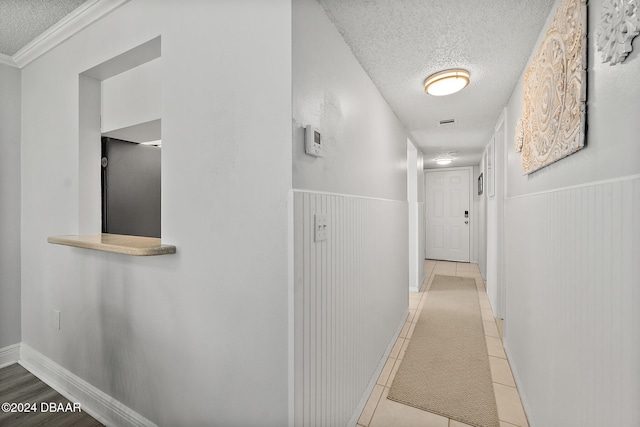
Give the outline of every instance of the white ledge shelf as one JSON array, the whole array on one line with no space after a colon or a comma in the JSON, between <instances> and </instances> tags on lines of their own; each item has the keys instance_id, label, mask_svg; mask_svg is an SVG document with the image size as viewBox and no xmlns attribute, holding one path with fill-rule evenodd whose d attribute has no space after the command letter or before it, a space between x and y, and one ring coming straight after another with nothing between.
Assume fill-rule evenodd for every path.
<instances>
[{"instance_id":1,"label":"white ledge shelf","mask_svg":"<svg viewBox=\"0 0 640 427\"><path fill-rule=\"evenodd\" d=\"M155 238L125 235L111 234L104 233L96 235L83 235L53 236L46 239L49 243L76 247L135 256L151 256L172 254L176 254L176 247L171 245L163 245L160 238Z\"/></svg>"}]
</instances>

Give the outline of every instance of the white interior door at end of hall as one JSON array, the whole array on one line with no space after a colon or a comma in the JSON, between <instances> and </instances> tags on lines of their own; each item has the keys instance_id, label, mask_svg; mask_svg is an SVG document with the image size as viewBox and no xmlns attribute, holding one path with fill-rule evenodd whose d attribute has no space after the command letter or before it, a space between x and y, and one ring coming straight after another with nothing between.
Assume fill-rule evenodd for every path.
<instances>
[{"instance_id":1,"label":"white interior door at end of hall","mask_svg":"<svg viewBox=\"0 0 640 427\"><path fill-rule=\"evenodd\" d=\"M431 259L469 262L470 258L469 250L470 244L470 218L465 216L465 212L469 212L469 170L454 170L456 171L427 172L425 189L426 193L426 228L427 234L426 238L427 258Z\"/></svg>"}]
</instances>

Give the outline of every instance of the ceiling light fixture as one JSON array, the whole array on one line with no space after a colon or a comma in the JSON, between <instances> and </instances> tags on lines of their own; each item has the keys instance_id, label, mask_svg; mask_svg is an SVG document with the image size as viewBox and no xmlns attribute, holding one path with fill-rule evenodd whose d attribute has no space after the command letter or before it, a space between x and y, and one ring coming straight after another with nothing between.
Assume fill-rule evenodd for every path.
<instances>
[{"instance_id":1,"label":"ceiling light fixture","mask_svg":"<svg viewBox=\"0 0 640 427\"><path fill-rule=\"evenodd\" d=\"M451 69L436 73L428 77L425 81L425 92L434 96L443 96L455 93L465 88L470 83L470 76L469 72L463 69Z\"/></svg>"},{"instance_id":2,"label":"ceiling light fixture","mask_svg":"<svg viewBox=\"0 0 640 427\"><path fill-rule=\"evenodd\" d=\"M440 158L436 158L435 160L438 165L445 165L449 164L454 160L450 157L438 157Z\"/></svg>"}]
</instances>

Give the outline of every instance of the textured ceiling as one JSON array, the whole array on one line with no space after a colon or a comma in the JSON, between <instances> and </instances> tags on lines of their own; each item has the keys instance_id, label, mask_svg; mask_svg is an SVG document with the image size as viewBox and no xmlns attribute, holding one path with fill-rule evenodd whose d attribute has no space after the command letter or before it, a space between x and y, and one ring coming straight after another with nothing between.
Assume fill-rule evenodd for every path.
<instances>
[{"instance_id":1,"label":"textured ceiling","mask_svg":"<svg viewBox=\"0 0 640 427\"><path fill-rule=\"evenodd\" d=\"M501 110L505 105L530 55L555 0L318 0L361 64L404 125L412 139L425 154L426 167L434 167L432 159L441 153L454 152L455 166L478 164L484 147L488 142ZM0 0L0 53L11 56L87 0ZM447 97L433 97L423 93L423 80L432 73L453 67L469 69L472 84L461 92ZM454 126L440 127L439 120L453 118L457 121Z\"/></svg>"},{"instance_id":2,"label":"textured ceiling","mask_svg":"<svg viewBox=\"0 0 640 427\"><path fill-rule=\"evenodd\" d=\"M425 167L434 167L433 157L444 152L457 151L454 166L473 165L479 163L484 146L488 143L498 118L523 70L555 1L546 0L318 0L357 58L408 131L411 139L419 146L425 155ZM435 97L424 94L423 83L426 77L435 72L454 67L468 69L471 74L471 84L461 92L445 97ZM457 123L450 127L439 127L439 120L455 118Z\"/></svg>"},{"instance_id":3,"label":"textured ceiling","mask_svg":"<svg viewBox=\"0 0 640 427\"><path fill-rule=\"evenodd\" d=\"M0 53L5 55L12 56L22 48L86 1L87 0L0 0Z\"/></svg>"}]
</instances>

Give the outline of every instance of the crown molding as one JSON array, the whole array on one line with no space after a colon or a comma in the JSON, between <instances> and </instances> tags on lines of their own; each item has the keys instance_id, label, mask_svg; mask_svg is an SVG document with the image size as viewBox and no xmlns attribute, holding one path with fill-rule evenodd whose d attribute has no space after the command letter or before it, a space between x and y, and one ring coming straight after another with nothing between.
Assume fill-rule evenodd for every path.
<instances>
[{"instance_id":1,"label":"crown molding","mask_svg":"<svg viewBox=\"0 0 640 427\"><path fill-rule=\"evenodd\" d=\"M0 53L0 64L2 64L14 67L19 68L18 66L11 56L10 56L3 54Z\"/></svg>"},{"instance_id":2,"label":"crown molding","mask_svg":"<svg viewBox=\"0 0 640 427\"><path fill-rule=\"evenodd\" d=\"M13 55L12 59L15 66L22 68L68 39L90 25L131 0L89 0L46 31ZM0 62L4 60L0 57Z\"/></svg>"}]
</instances>

